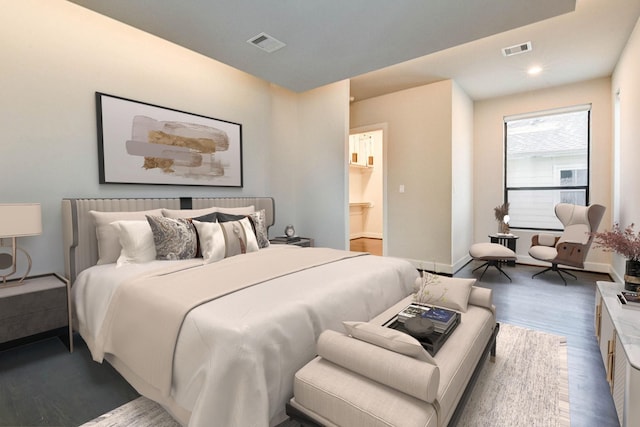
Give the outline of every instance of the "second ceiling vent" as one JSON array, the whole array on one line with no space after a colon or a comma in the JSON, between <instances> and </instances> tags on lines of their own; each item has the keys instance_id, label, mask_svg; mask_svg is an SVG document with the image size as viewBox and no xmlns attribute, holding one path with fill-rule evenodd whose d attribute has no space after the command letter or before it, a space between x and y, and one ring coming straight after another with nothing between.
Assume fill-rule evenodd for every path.
<instances>
[{"instance_id":1,"label":"second ceiling vent","mask_svg":"<svg viewBox=\"0 0 640 427\"><path fill-rule=\"evenodd\" d=\"M532 45L530 41L527 42L509 47L507 47L502 49L502 52L505 57L513 56L514 55L528 52L532 50Z\"/></svg>"}]
</instances>

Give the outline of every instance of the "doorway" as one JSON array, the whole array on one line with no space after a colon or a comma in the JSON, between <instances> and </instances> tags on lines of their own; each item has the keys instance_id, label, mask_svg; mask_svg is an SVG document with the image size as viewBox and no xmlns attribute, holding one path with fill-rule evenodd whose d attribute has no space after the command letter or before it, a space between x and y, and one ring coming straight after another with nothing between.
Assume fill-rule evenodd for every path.
<instances>
[{"instance_id":1,"label":"doorway","mask_svg":"<svg viewBox=\"0 0 640 427\"><path fill-rule=\"evenodd\" d=\"M350 251L370 252L375 255L384 255L384 220L385 216L384 199L384 129L380 126L354 129L349 134L349 233Z\"/></svg>"}]
</instances>

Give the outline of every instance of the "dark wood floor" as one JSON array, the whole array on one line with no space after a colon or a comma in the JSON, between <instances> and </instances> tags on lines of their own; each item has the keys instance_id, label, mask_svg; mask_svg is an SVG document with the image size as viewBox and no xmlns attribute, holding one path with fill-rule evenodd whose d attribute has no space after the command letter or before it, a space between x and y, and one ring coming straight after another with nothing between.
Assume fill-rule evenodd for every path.
<instances>
[{"instance_id":1,"label":"dark wood floor","mask_svg":"<svg viewBox=\"0 0 640 427\"><path fill-rule=\"evenodd\" d=\"M538 267L519 265L515 267L505 267L505 271L513 278L513 284L491 267L478 285L493 289L498 321L567 336L571 417L572 425L580 427L598 427L619 426L605 376L604 367L594 336L594 317L595 281L610 279L607 275L579 272L577 281L569 280L566 287L553 272L531 279L533 273L539 271ZM86 347L80 338L76 336L76 351L70 355L60 340L52 338L0 352L0 426L76 426L92 419L137 397L137 393L106 363L101 365L93 362ZM456 273L455 277L479 277L482 270L471 272L480 263L472 262Z\"/></svg>"},{"instance_id":2,"label":"dark wood floor","mask_svg":"<svg viewBox=\"0 0 640 427\"><path fill-rule=\"evenodd\" d=\"M611 281L608 275L580 271L575 273L579 280L567 279L567 287L555 272L548 272L532 279L532 275L543 268L519 264L514 267L502 267L514 282L511 282L492 267L488 269L479 285L493 289L494 303L497 308L498 321L567 337L569 377L569 389L571 425L581 427L611 427L619 425L613 402L605 376L604 366L595 337L594 315L595 303L596 281ZM472 273L473 269L481 265L479 261L472 261L454 276L479 278L483 268Z\"/></svg>"},{"instance_id":3,"label":"dark wood floor","mask_svg":"<svg viewBox=\"0 0 640 427\"><path fill-rule=\"evenodd\" d=\"M75 349L73 353L69 353L62 341L55 337L42 340L0 352L0 426L77 426L91 420L104 413L138 397L138 393L107 363L100 364L93 362L86 346L77 334L74 341Z\"/></svg>"}]
</instances>

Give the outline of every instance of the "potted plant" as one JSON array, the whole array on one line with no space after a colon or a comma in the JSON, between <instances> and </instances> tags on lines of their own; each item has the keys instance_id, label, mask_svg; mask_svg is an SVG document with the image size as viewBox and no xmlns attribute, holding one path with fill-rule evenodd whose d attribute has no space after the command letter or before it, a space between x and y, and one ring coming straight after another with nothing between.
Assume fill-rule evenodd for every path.
<instances>
[{"instance_id":1,"label":"potted plant","mask_svg":"<svg viewBox=\"0 0 640 427\"><path fill-rule=\"evenodd\" d=\"M636 292L640 291L640 232L636 233L633 231L634 223L623 229L618 223L614 223L613 227L610 231L598 232L593 233L595 246L603 249L608 252L614 252L627 258L624 280L625 280L625 289L631 291Z\"/></svg>"}]
</instances>

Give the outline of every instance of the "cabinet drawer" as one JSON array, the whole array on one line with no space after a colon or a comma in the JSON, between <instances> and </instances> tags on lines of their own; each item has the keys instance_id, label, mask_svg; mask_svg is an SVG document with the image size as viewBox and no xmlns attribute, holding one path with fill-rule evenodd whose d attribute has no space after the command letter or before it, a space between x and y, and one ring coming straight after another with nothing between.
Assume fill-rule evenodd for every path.
<instances>
[{"instance_id":1,"label":"cabinet drawer","mask_svg":"<svg viewBox=\"0 0 640 427\"><path fill-rule=\"evenodd\" d=\"M42 277L44 278L28 279L24 284L10 288L2 289L0 293L0 343L67 326L68 322L66 285L54 277Z\"/></svg>"}]
</instances>

